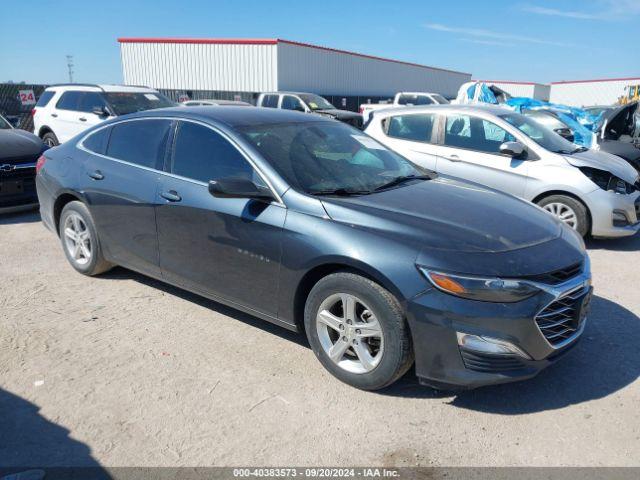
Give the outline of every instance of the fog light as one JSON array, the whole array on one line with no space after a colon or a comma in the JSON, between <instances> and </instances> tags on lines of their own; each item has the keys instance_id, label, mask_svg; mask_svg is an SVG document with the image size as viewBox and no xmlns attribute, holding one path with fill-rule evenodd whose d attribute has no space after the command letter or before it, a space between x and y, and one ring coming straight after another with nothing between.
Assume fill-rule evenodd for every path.
<instances>
[{"instance_id":1,"label":"fog light","mask_svg":"<svg viewBox=\"0 0 640 480\"><path fill-rule=\"evenodd\" d=\"M532 358L518 347L511 343L506 341L488 337L456 332L459 347L463 349L486 354L507 355L517 355L526 359Z\"/></svg>"},{"instance_id":2,"label":"fog light","mask_svg":"<svg viewBox=\"0 0 640 480\"><path fill-rule=\"evenodd\" d=\"M614 210L612 216L613 221L613 225L616 227L623 227L629 225L629 221L628 220L625 212L620 210Z\"/></svg>"}]
</instances>

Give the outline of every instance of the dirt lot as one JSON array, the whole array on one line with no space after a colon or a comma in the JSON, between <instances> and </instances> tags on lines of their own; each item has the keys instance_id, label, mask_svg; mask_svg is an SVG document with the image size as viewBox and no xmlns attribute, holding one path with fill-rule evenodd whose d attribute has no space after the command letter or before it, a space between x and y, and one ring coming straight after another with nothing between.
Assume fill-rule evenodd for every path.
<instances>
[{"instance_id":1,"label":"dirt lot","mask_svg":"<svg viewBox=\"0 0 640 480\"><path fill-rule=\"evenodd\" d=\"M56 237L44 228L35 213L0 217L0 465L194 466L199 465L558 465L640 465L640 294L640 237L621 241L589 242L597 296L583 340L569 356L531 381L469 392L445 397L418 385L411 373L383 393L364 393L340 383L324 371L300 336L227 308L119 268L96 279L79 275L68 265Z\"/></svg>"}]
</instances>

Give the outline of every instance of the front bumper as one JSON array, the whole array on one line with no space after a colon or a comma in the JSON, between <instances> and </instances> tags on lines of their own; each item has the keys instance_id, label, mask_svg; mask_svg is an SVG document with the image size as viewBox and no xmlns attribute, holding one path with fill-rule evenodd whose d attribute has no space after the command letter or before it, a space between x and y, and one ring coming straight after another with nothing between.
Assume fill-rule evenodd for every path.
<instances>
[{"instance_id":1,"label":"front bumper","mask_svg":"<svg viewBox=\"0 0 640 480\"><path fill-rule=\"evenodd\" d=\"M609 191L599 189L586 196L586 201L591 214L592 226L591 234L595 237L601 237L614 238L631 236L637 233L640 229L640 192L636 192L632 194L626 195L619 194ZM618 217L623 216L627 220L622 224L614 224L614 211Z\"/></svg>"},{"instance_id":2,"label":"front bumper","mask_svg":"<svg viewBox=\"0 0 640 480\"><path fill-rule=\"evenodd\" d=\"M591 294L590 275L588 271L557 286L544 286L545 290L531 298L517 303L493 303L467 300L431 289L412 299L407 306L407 315L414 343L416 373L421 383L445 390L461 390L531 378L560 358L576 344L584 330L586 320L582 311L582 303L586 307ZM523 352L528 358L513 354L489 354L465 349L459 346L457 332L491 338L510 343ZM547 329L555 323L543 318L551 310L562 311L564 304L571 305L575 301L576 308L575 329L564 336L550 339L562 327Z\"/></svg>"}]
</instances>

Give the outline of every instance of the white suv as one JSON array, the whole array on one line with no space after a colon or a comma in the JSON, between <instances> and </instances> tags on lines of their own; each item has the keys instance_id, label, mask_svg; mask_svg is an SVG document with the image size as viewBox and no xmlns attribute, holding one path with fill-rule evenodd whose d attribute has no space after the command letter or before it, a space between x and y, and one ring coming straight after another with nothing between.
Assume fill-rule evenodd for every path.
<instances>
[{"instance_id":1,"label":"white suv","mask_svg":"<svg viewBox=\"0 0 640 480\"><path fill-rule=\"evenodd\" d=\"M139 87L111 85L68 84L48 87L41 96L32 112L34 123L34 133L42 139L48 146L52 147L68 140L88 128L112 117L145 110L175 106L176 104L168 99L157 91L146 87Z\"/></svg>"}]
</instances>

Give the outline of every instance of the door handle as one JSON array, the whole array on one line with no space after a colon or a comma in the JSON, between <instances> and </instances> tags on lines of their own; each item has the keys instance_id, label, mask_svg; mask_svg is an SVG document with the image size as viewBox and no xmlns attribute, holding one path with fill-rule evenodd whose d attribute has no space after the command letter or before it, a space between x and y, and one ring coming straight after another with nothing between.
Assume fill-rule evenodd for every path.
<instances>
[{"instance_id":1,"label":"door handle","mask_svg":"<svg viewBox=\"0 0 640 480\"><path fill-rule=\"evenodd\" d=\"M86 122L87 119L84 117L80 117L79 120L83 122Z\"/></svg>"},{"instance_id":2,"label":"door handle","mask_svg":"<svg viewBox=\"0 0 640 480\"><path fill-rule=\"evenodd\" d=\"M96 171L89 173L89 177L95 180L100 180L104 179L104 176L100 170L96 170Z\"/></svg>"},{"instance_id":3,"label":"door handle","mask_svg":"<svg viewBox=\"0 0 640 480\"><path fill-rule=\"evenodd\" d=\"M453 162L460 162L461 160L459 156L454 154L447 156L447 159Z\"/></svg>"},{"instance_id":4,"label":"door handle","mask_svg":"<svg viewBox=\"0 0 640 480\"><path fill-rule=\"evenodd\" d=\"M52 113L51 116L55 118L59 117L58 116L58 114L54 113Z\"/></svg>"},{"instance_id":5,"label":"door handle","mask_svg":"<svg viewBox=\"0 0 640 480\"><path fill-rule=\"evenodd\" d=\"M161 193L161 197L171 202L178 202L182 200L182 197L174 190L169 190L171 191L163 192Z\"/></svg>"}]
</instances>

